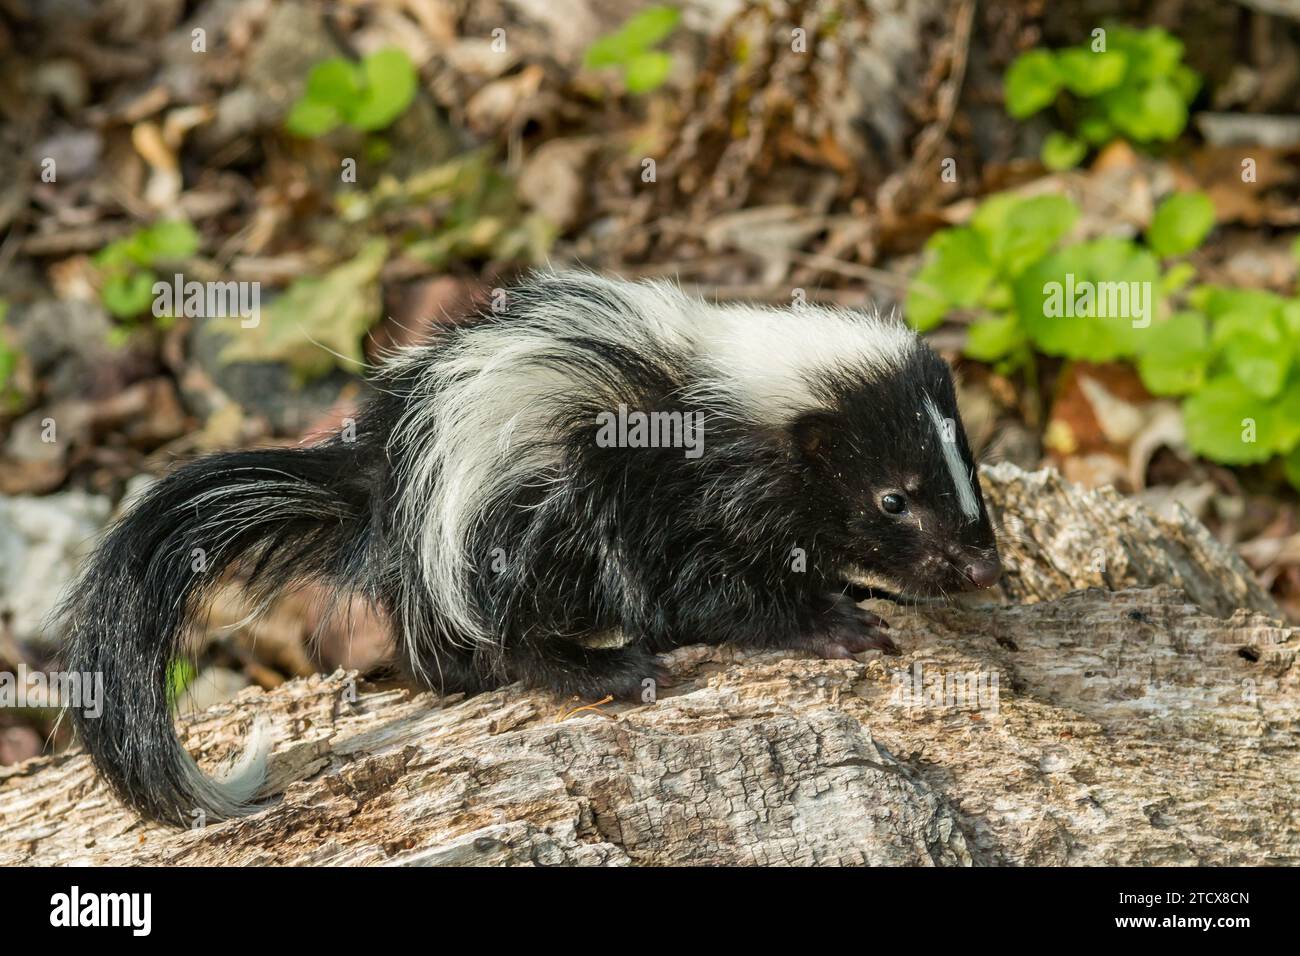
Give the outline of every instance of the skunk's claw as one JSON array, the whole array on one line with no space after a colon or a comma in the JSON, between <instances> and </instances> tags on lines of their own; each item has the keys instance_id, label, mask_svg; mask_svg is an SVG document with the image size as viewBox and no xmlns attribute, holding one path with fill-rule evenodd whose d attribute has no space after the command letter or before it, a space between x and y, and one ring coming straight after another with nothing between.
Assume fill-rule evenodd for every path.
<instances>
[{"instance_id":1,"label":"skunk's claw","mask_svg":"<svg viewBox=\"0 0 1300 956\"><path fill-rule=\"evenodd\" d=\"M859 607L848 598L838 594L829 596L830 607L815 618L812 629L807 636L806 646L819 656L828 659L850 659L856 654L871 650L878 650L894 656L900 653L898 647L884 631L889 628L888 622L875 613Z\"/></svg>"}]
</instances>

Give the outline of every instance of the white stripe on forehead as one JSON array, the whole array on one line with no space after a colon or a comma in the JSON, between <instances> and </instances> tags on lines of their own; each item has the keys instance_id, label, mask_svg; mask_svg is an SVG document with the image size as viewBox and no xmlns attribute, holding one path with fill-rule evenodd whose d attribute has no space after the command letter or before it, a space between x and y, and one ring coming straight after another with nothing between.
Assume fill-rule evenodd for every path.
<instances>
[{"instance_id":1,"label":"white stripe on forehead","mask_svg":"<svg viewBox=\"0 0 1300 956\"><path fill-rule=\"evenodd\" d=\"M972 478L962 459L956 438L955 427L950 435L946 420L928 394L924 397L924 408L936 430L943 456L958 496L959 505L964 516L970 521L977 520L980 512L978 499L974 489Z\"/></svg>"}]
</instances>

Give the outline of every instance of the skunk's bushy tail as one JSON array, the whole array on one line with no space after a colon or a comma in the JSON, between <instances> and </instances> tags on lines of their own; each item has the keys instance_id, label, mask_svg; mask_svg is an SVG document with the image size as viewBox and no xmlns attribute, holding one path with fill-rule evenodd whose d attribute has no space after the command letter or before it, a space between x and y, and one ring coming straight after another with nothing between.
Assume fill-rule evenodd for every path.
<instances>
[{"instance_id":1,"label":"skunk's bushy tail","mask_svg":"<svg viewBox=\"0 0 1300 956\"><path fill-rule=\"evenodd\" d=\"M200 811L210 820L245 814L263 781L270 734L256 730L243 756L221 781L205 776L176 738L166 690L170 663L188 653L187 638L208 594L227 570L237 565L248 572L253 593L262 603L287 584L316 578L361 587L373 485L367 477L374 467L357 445L337 441L310 448L265 450L214 455L188 464L153 486L113 528L98 547L66 607L69 634L64 665L71 671L101 677L103 703L97 718L73 708L74 727L98 769L122 799L147 818L187 825Z\"/></svg>"}]
</instances>

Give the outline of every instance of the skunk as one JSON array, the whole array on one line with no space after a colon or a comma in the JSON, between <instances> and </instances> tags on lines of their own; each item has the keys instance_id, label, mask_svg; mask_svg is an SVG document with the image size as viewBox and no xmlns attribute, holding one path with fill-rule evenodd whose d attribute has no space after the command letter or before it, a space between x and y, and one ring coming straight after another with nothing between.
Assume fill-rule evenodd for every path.
<instances>
[{"instance_id":1,"label":"skunk","mask_svg":"<svg viewBox=\"0 0 1300 956\"><path fill-rule=\"evenodd\" d=\"M375 375L376 390L351 432L310 447L215 454L183 466L151 488L111 530L95 552L67 608L69 670L102 674L105 702L99 719L73 714L79 737L115 793L144 816L173 823L246 814L263 779L267 740L255 740L224 781L205 776L175 737L166 680L214 584L236 570L262 606L286 586L312 580L367 597L390 619L398 657L417 681L440 692L471 692L517 681L567 694L636 696L662 676L655 654L682 644L731 642L845 657L868 648L893 649L882 622L848 597L850 582L904 595L939 595L994 584L1001 569L948 366L902 323L864 312L803 306L787 309L705 303L664 282L631 283L584 273L543 273L507 292L504 306L393 355Z\"/></svg>"}]
</instances>

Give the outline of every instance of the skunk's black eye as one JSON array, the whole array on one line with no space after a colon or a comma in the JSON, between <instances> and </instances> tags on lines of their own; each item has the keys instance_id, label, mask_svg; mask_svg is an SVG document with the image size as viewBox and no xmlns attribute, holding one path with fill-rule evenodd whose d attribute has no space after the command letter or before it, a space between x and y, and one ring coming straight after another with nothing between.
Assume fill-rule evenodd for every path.
<instances>
[{"instance_id":1,"label":"skunk's black eye","mask_svg":"<svg viewBox=\"0 0 1300 956\"><path fill-rule=\"evenodd\" d=\"M907 508L907 499L901 494L895 493L891 493L883 496L881 500L881 508L887 513L894 515L900 515L906 512Z\"/></svg>"}]
</instances>

